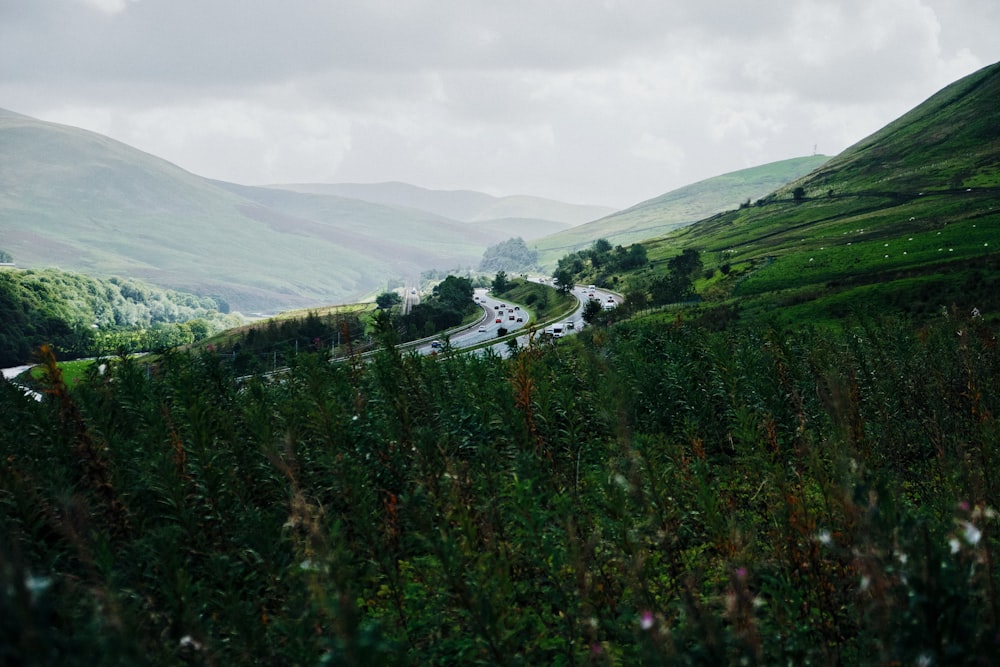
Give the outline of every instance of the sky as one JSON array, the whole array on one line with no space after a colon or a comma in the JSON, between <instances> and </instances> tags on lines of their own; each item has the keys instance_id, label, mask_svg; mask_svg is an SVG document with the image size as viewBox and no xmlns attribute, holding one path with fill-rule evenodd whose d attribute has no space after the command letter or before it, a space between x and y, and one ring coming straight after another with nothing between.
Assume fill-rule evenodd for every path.
<instances>
[{"instance_id":1,"label":"sky","mask_svg":"<svg viewBox=\"0 0 1000 667\"><path fill-rule=\"evenodd\" d=\"M404 182L439 190L475 190L497 195L533 195L574 203L626 207L702 179L761 164L815 153L834 155L897 118L946 85L1000 59L1000 3L996 0L387 0L0 0L0 108L101 133L204 176L243 184Z\"/></svg>"}]
</instances>

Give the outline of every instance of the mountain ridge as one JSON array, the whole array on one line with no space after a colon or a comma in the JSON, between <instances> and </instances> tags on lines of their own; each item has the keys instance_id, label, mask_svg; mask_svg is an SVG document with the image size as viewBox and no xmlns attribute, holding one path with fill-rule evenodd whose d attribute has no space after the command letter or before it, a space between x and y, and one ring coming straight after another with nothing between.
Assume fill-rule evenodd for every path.
<instances>
[{"instance_id":1,"label":"mountain ridge","mask_svg":"<svg viewBox=\"0 0 1000 667\"><path fill-rule=\"evenodd\" d=\"M585 223L612 213L615 209L610 207L569 203L536 196L520 195L497 196L470 190L436 190L396 181L376 183L298 183L269 185L268 187L314 194L333 194L375 203L419 209L464 222L483 222L517 218L545 220L569 226Z\"/></svg>"}]
</instances>

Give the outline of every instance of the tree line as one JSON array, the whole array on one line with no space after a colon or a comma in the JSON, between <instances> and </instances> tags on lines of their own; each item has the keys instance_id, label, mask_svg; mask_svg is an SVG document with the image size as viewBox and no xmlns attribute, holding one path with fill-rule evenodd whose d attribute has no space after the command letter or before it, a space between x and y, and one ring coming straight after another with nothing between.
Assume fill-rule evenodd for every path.
<instances>
[{"instance_id":1,"label":"tree line","mask_svg":"<svg viewBox=\"0 0 1000 667\"><path fill-rule=\"evenodd\" d=\"M50 343L64 356L89 356L95 354L154 349L193 342L213 332L237 324L240 318L224 313L225 304L215 299L155 287L137 280L115 277L105 279L52 269L0 271L0 365L15 365L30 360L33 350L44 343Z\"/></svg>"}]
</instances>

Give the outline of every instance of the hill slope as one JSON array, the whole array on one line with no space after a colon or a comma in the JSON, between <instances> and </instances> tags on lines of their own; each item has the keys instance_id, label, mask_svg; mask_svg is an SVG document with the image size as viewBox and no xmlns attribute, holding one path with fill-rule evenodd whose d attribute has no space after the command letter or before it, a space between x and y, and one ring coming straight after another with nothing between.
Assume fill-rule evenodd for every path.
<instances>
[{"instance_id":1,"label":"hill slope","mask_svg":"<svg viewBox=\"0 0 1000 667\"><path fill-rule=\"evenodd\" d=\"M476 264L485 246L508 237L502 230L483 229L426 212L335 197L238 186L201 178L165 161L95 133L38 120L8 111L0 111L0 246L21 267L50 266L100 275L129 275L171 288L217 297L241 310L263 310L351 300L384 286L388 278L411 276L426 268Z\"/></svg>"},{"instance_id":2,"label":"hill slope","mask_svg":"<svg viewBox=\"0 0 1000 667\"><path fill-rule=\"evenodd\" d=\"M542 264L552 266L559 257L587 246L597 239L604 238L616 245L626 245L661 235L671 230L690 224L721 211L734 208L747 201L761 197L815 169L828 160L828 156L810 156L791 159L729 173L697 182L588 223L539 239L533 246L539 251Z\"/></svg>"},{"instance_id":3,"label":"hill slope","mask_svg":"<svg viewBox=\"0 0 1000 667\"><path fill-rule=\"evenodd\" d=\"M726 267L729 275L717 274L702 286L704 295L717 299L729 296L746 308L768 310L779 318L801 321L833 320L860 309L909 313L924 316L953 306L968 314L974 308L991 318L1000 310L1000 282L997 270L1000 237L1000 64L995 64L955 82L903 116L843 152L812 173L776 191L758 205L718 215L646 243L651 260L663 261L687 247L701 250L708 268Z\"/></svg>"}]
</instances>

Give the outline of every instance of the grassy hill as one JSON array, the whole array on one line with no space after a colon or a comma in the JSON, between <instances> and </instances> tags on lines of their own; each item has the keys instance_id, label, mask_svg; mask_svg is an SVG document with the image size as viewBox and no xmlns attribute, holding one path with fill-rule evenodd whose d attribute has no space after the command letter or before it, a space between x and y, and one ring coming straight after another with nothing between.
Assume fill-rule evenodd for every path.
<instances>
[{"instance_id":1,"label":"grassy hill","mask_svg":"<svg viewBox=\"0 0 1000 667\"><path fill-rule=\"evenodd\" d=\"M810 156L782 161L729 173L697 182L588 223L544 237L532 245L540 253L540 263L551 267L559 257L587 246L597 239L605 238L615 245L626 245L661 235L673 229L691 224L706 217L764 196L783 185L804 175L827 161L828 156Z\"/></svg>"},{"instance_id":2,"label":"grassy hill","mask_svg":"<svg viewBox=\"0 0 1000 667\"><path fill-rule=\"evenodd\" d=\"M0 249L11 255L19 267L52 267L106 276L133 276L164 287L215 297L238 310L253 311L352 301L385 287L387 279L416 276L425 269L475 265L486 246L509 237L509 229L468 224L423 211L339 197L240 186L201 178L165 161L94 133L0 110Z\"/></svg>"},{"instance_id":3,"label":"grassy hill","mask_svg":"<svg viewBox=\"0 0 1000 667\"><path fill-rule=\"evenodd\" d=\"M712 277L699 280L699 291L708 302L737 304L746 315L763 314L788 322L835 322L854 312L899 312L923 316L953 308L968 314L974 308L993 319L1000 310L1000 283L997 279L997 250L1000 245L1000 99L1000 65L993 65L952 84L891 124L854 145L814 171L749 206L722 213L645 243L654 269L621 278L628 284L641 285L647 276L665 270L666 261L687 247L699 250Z\"/></svg>"}]
</instances>

